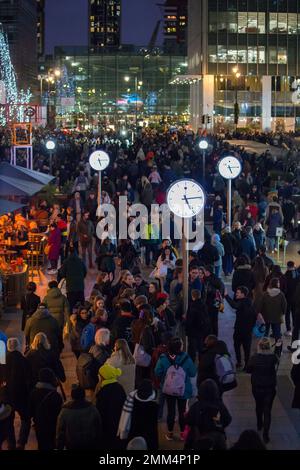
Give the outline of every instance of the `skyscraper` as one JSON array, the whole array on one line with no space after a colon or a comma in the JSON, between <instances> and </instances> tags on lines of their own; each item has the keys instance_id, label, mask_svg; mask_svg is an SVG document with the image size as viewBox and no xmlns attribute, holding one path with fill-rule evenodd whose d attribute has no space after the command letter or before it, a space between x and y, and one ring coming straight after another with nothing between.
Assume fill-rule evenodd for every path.
<instances>
[{"instance_id":1,"label":"skyscraper","mask_svg":"<svg viewBox=\"0 0 300 470\"><path fill-rule=\"evenodd\" d=\"M103 48L117 48L120 46L121 38L121 0L89 0L89 46L91 52L98 52Z\"/></svg>"},{"instance_id":2,"label":"skyscraper","mask_svg":"<svg viewBox=\"0 0 300 470\"><path fill-rule=\"evenodd\" d=\"M165 3L161 5L164 11L164 44L166 48L170 50L175 49L180 50L184 53L187 47L187 39L188 17L188 0L165 0Z\"/></svg>"},{"instance_id":3,"label":"skyscraper","mask_svg":"<svg viewBox=\"0 0 300 470\"><path fill-rule=\"evenodd\" d=\"M37 5L36 0L0 0L0 21L3 26L3 30L7 33L11 57L17 76L17 83L19 88L26 88L30 87L33 92L35 91L37 76Z\"/></svg>"},{"instance_id":4,"label":"skyscraper","mask_svg":"<svg viewBox=\"0 0 300 470\"><path fill-rule=\"evenodd\" d=\"M300 79L300 62L299 58L300 42L300 2L296 0L189 0L189 20L188 51L189 73L202 76L202 81L191 85L191 116L194 129L201 125L203 115L211 115L217 128L237 125L241 127L249 126L254 128L291 130L300 125Z\"/></svg>"},{"instance_id":5,"label":"skyscraper","mask_svg":"<svg viewBox=\"0 0 300 470\"><path fill-rule=\"evenodd\" d=\"M38 57L40 57L44 55L45 42L45 0L36 0L37 2L37 49Z\"/></svg>"}]
</instances>

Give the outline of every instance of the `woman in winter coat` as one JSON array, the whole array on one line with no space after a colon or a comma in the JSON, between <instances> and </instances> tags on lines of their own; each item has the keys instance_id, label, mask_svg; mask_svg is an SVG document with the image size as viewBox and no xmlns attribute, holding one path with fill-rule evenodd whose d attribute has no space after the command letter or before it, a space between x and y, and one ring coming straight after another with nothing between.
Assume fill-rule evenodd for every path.
<instances>
[{"instance_id":1,"label":"woman in winter coat","mask_svg":"<svg viewBox=\"0 0 300 470\"><path fill-rule=\"evenodd\" d=\"M49 450L53 450L57 447L55 441L56 435L56 427L57 419L63 404L62 396L57 391L57 380L53 371L49 368L44 368L39 371L38 380L34 388L31 392L29 399L29 403L30 417L33 418L39 451Z\"/></svg>"},{"instance_id":2,"label":"woman in winter coat","mask_svg":"<svg viewBox=\"0 0 300 470\"><path fill-rule=\"evenodd\" d=\"M158 450L158 405L156 399L156 393L153 389L152 384L150 380L145 379L140 384L137 390L132 391L127 397L123 409L119 425L118 434L121 439L128 439L129 441L136 437L140 437L144 438L147 444L147 449L151 451Z\"/></svg>"},{"instance_id":3,"label":"woman in winter coat","mask_svg":"<svg viewBox=\"0 0 300 470\"><path fill-rule=\"evenodd\" d=\"M268 275L265 280L264 287L264 291L266 291L269 286L270 281L274 278L279 279L280 286L280 290L285 294L287 293L287 281L285 276L282 272L281 267L278 265L272 265L271 270L271 271Z\"/></svg>"},{"instance_id":4,"label":"woman in winter coat","mask_svg":"<svg viewBox=\"0 0 300 470\"><path fill-rule=\"evenodd\" d=\"M266 238L265 232L263 228L261 223L256 223L253 228L253 234L256 245L257 250L263 246L265 246Z\"/></svg>"},{"instance_id":5,"label":"woman in winter coat","mask_svg":"<svg viewBox=\"0 0 300 470\"><path fill-rule=\"evenodd\" d=\"M96 395L96 405L101 417L104 431L104 434L102 443L103 449L116 450L121 448L121 442L117 435L119 423L124 403L126 399L126 395L124 389L118 382L118 378L122 373L121 369L116 368L108 364L104 364L99 370L99 374L100 388Z\"/></svg>"},{"instance_id":6,"label":"woman in winter coat","mask_svg":"<svg viewBox=\"0 0 300 470\"><path fill-rule=\"evenodd\" d=\"M266 444L270 441L269 434L271 422L271 412L274 399L276 395L276 386L277 384L276 369L278 362L278 358L272 351L270 340L267 338L262 338L258 344L258 352L251 357L246 369L251 375L252 392L256 403L256 407L257 427L258 431L263 430L263 439Z\"/></svg>"},{"instance_id":7,"label":"woman in winter coat","mask_svg":"<svg viewBox=\"0 0 300 470\"><path fill-rule=\"evenodd\" d=\"M98 370L102 366L111 355L110 342L110 331L105 328L100 328L95 334L95 339L94 337L95 344L90 348L89 352L97 362Z\"/></svg>"},{"instance_id":8,"label":"woman in winter coat","mask_svg":"<svg viewBox=\"0 0 300 470\"><path fill-rule=\"evenodd\" d=\"M272 327L272 332L276 341L281 338L281 325L285 316L287 307L287 302L284 294L281 292L280 287L279 279L275 278L272 278L269 284L269 287L262 297L261 301L260 312L262 315L266 324L266 330L265 335L268 336L269 334L270 327Z\"/></svg>"},{"instance_id":9,"label":"woman in winter coat","mask_svg":"<svg viewBox=\"0 0 300 470\"><path fill-rule=\"evenodd\" d=\"M267 228L266 232L267 240L268 250L274 253L276 247L277 233L276 235L277 228L278 228L282 227L283 221L282 215L280 213L277 207L273 207L266 221Z\"/></svg>"},{"instance_id":10,"label":"woman in winter coat","mask_svg":"<svg viewBox=\"0 0 300 470\"><path fill-rule=\"evenodd\" d=\"M254 278L251 267L249 258L245 255L241 255L236 261L235 266L235 270L233 274L232 283L232 289L235 294L238 287L242 286L246 286L248 287L250 294L255 287L255 283Z\"/></svg>"},{"instance_id":11,"label":"woman in winter coat","mask_svg":"<svg viewBox=\"0 0 300 470\"><path fill-rule=\"evenodd\" d=\"M224 429L231 423L232 418L228 410L224 404L220 396L219 389L215 381L211 379L206 379L199 387L197 400L190 408L185 417L185 423L190 427L185 445L185 449L197 449L199 445L204 439L208 439L212 441L212 447L214 450L227 448L225 442L226 437ZM218 417L218 419L214 421L213 417Z\"/></svg>"},{"instance_id":12,"label":"woman in winter coat","mask_svg":"<svg viewBox=\"0 0 300 470\"><path fill-rule=\"evenodd\" d=\"M215 274L218 278L220 277L222 264L222 259L225 254L224 247L222 243L220 241L220 236L217 234L213 234L211 240L211 244L216 247L219 256L218 260L214 262Z\"/></svg>"},{"instance_id":13,"label":"woman in winter coat","mask_svg":"<svg viewBox=\"0 0 300 470\"><path fill-rule=\"evenodd\" d=\"M70 317L70 331L69 335L71 348L77 360L80 355L82 351L81 343L80 341L82 332L86 326L90 323L90 315L87 306L80 306L77 314L73 313Z\"/></svg>"},{"instance_id":14,"label":"woman in winter coat","mask_svg":"<svg viewBox=\"0 0 300 470\"><path fill-rule=\"evenodd\" d=\"M133 321L131 325L132 335L132 339L133 345L139 344L143 347L145 352L151 357L155 346L155 341L153 333L151 326L153 322L153 316L150 305L144 305L140 310L139 315L139 319ZM149 364L149 367L142 367L138 365L136 367L136 389L143 379L150 378L151 368L151 364Z\"/></svg>"},{"instance_id":15,"label":"woman in winter coat","mask_svg":"<svg viewBox=\"0 0 300 470\"><path fill-rule=\"evenodd\" d=\"M136 368L135 361L130 351L127 341L124 339L117 339L115 343L113 352L110 358L107 359L106 364L118 368L123 372L119 378L119 382L122 386L126 394L127 395L135 389L135 376Z\"/></svg>"},{"instance_id":16,"label":"woman in winter coat","mask_svg":"<svg viewBox=\"0 0 300 470\"><path fill-rule=\"evenodd\" d=\"M235 245L236 241L234 237L231 233L231 229L227 226L224 230L221 239L224 249L224 254L222 263L223 265L223 271L225 276L228 276L232 274L233 268L234 255Z\"/></svg>"},{"instance_id":17,"label":"woman in winter coat","mask_svg":"<svg viewBox=\"0 0 300 470\"><path fill-rule=\"evenodd\" d=\"M21 424L17 444L15 437L15 430L9 437L8 442L8 446L11 450L15 449L24 450L25 446L27 442L30 430L30 420L28 404L29 402L29 395L33 385L31 369L29 362L23 355L21 352L21 344L17 338L9 338L7 342L7 355L5 369L5 378L6 384L4 390L4 395L5 402L11 406L15 412L19 413Z\"/></svg>"},{"instance_id":18,"label":"woman in winter coat","mask_svg":"<svg viewBox=\"0 0 300 470\"><path fill-rule=\"evenodd\" d=\"M191 359L183 350L183 344L181 338L172 338L168 344L168 353L160 356L155 368L155 375L160 379L167 403L167 425L168 431L166 435L166 440L173 440L174 436L173 431L175 422L176 410L176 404L178 411L178 419L181 439L183 439L183 434L185 425L184 414L185 412L187 399L192 398L192 389L191 378L196 376L196 367ZM171 390L171 381L169 380L168 369L174 364L183 368L185 375L185 381L183 395L179 397L174 395L170 394Z\"/></svg>"},{"instance_id":19,"label":"woman in winter coat","mask_svg":"<svg viewBox=\"0 0 300 470\"><path fill-rule=\"evenodd\" d=\"M49 249L48 258L50 262L50 269L48 270L49 274L54 274L57 272L57 268L58 260L60 255L61 243L61 232L56 223L52 223L50 226L50 232L48 240Z\"/></svg>"},{"instance_id":20,"label":"woman in winter coat","mask_svg":"<svg viewBox=\"0 0 300 470\"><path fill-rule=\"evenodd\" d=\"M63 366L58 356L51 351L51 347L46 335L43 333L36 334L34 339L30 346L30 348L25 357L26 357L31 367L32 373L32 379L34 384L36 384L38 380L40 370L46 368L51 369L55 375L61 382L65 382L66 378Z\"/></svg>"},{"instance_id":21,"label":"woman in winter coat","mask_svg":"<svg viewBox=\"0 0 300 470\"><path fill-rule=\"evenodd\" d=\"M160 280L161 290L162 291L164 290L164 286L169 270L174 271L175 267L176 258L174 254L170 249L171 248L166 248L158 258L156 263L155 276L156 278Z\"/></svg>"}]
</instances>

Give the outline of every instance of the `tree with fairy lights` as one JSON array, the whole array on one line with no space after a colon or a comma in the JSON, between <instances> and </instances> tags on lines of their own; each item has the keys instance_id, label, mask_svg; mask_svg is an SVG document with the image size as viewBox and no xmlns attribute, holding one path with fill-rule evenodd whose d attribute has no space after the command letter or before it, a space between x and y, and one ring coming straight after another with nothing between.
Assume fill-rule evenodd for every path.
<instances>
[{"instance_id":1,"label":"tree with fairy lights","mask_svg":"<svg viewBox=\"0 0 300 470\"><path fill-rule=\"evenodd\" d=\"M0 22L0 80L3 82L6 96L6 102L9 106L9 111L10 117L16 118L19 122L23 120L24 108L22 104L28 104L32 95L30 90L22 90L18 91L14 67L11 61L7 36L3 30L2 24ZM1 105L0 112L0 125L6 125L6 117L5 108Z\"/></svg>"}]
</instances>

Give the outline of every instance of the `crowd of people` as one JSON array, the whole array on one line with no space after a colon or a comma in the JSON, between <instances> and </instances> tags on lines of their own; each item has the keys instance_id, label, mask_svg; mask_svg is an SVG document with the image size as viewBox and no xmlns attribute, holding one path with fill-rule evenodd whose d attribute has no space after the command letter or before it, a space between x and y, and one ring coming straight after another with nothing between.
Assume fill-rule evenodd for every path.
<instances>
[{"instance_id":1,"label":"crowd of people","mask_svg":"<svg viewBox=\"0 0 300 470\"><path fill-rule=\"evenodd\" d=\"M290 352L294 353L300 327L300 271L293 261L288 262L285 272L273 261L278 245L278 229L282 228L286 239L292 240L299 236L297 196L299 189L298 173L299 153L295 147L284 159L275 158L270 151L259 156L231 146L218 136L206 136L209 146L205 180L201 172L201 154L198 144L200 137L189 132L159 133L148 131L140 134L132 146L111 136L56 134L58 144L52 165L58 187L66 189L68 196L63 204L49 205L44 199L25 209L27 220L38 221L48 240L47 249L49 282L47 294L41 299L36 293L37 285L30 281L21 303L25 350L17 335L7 339L7 362L1 373L0 418L0 448L6 440L9 449L25 449L33 422L39 449L143 449L154 450L165 447L158 434L159 424L166 414L164 441L180 440L186 450L227 449L226 428L233 419L223 400L223 395L238 387L239 374L251 373L252 394L256 404L257 431L246 429L232 449L264 449L270 438L272 404L276 395L276 375L282 349L282 334L291 339ZM200 182L211 197L207 205L204 245L197 251L189 253L188 282L188 309L184 311L183 291L184 284L180 242L175 239L172 222L169 239L161 239L160 227L146 220L146 233L141 240L120 240L118 236L99 239L96 234L98 177L89 166L88 157L93 149L104 149L110 154L111 164L103 175L101 201L118 206L119 196L128 196L128 206L138 201L149 208L153 202L164 204L168 186L179 177L191 177ZM234 183L232 227L226 225L226 184L217 171L217 162L228 152L241 160L243 171ZM66 378L61 355L65 347L70 347L75 356L77 384L72 385L70 400L66 399L63 385ZM230 345L219 339L219 317L224 310L225 303L234 310L236 317ZM48 172L47 156L43 149L43 133L35 137L35 169ZM300 366L294 364L290 374L296 387L292 407L300 409ZM272 173L284 170L294 176L286 181L272 177ZM13 421L17 412L21 423L17 439ZM230 353L233 344L236 362ZM256 135L257 140L271 137ZM92 282L92 291L86 287Z\"/></svg>"}]
</instances>

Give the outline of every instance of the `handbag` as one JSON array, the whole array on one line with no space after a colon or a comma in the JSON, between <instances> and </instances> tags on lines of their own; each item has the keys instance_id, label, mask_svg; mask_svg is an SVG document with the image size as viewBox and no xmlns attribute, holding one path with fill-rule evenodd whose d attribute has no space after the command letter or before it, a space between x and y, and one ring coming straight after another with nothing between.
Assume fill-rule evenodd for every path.
<instances>
[{"instance_id":1,"label":"handbag","mask_svg":"<svg viewBox=\"0 0 300 470\"><path fill-rule=\"evenodd\" d=\"M47 257L50 251L50 246L51 245L47 244L46 245L44 248L44 253Z\"/></svg>"},{"instance_id":2,"label":"handbag","mask_svg":"<svg viewBox=\"0 0 300 470\"><path fill-rule=\"evenodd\" d=\"M144 347L140 344L144 333L144 331L142 331L139 342L135 344L135 346L133 356L135 360L136 365L142 367L149 367L152 359L150 355L145 351Z\"/></svg>"}]
</instances>

